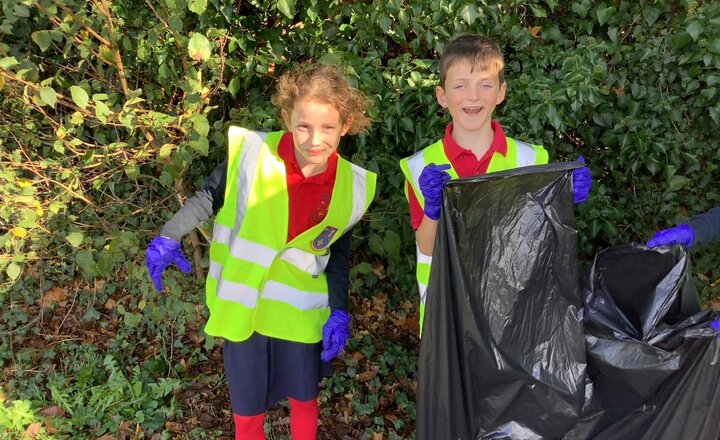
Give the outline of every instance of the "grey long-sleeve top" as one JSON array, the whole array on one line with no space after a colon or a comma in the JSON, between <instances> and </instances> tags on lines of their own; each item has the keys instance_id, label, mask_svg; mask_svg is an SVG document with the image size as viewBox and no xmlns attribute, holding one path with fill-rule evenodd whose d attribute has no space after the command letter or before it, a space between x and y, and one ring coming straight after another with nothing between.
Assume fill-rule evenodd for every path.
<instances>
[{"instance_id":1,"label":"grey long-sleeve top","mask_svg":"<svg viewBox=\"0 0 720 440\"><path fill-rule=\"evenodd\" d=\"M213 170L201 189L196 192L185 204L161 229L161 235L177 241L213 215L223 206L226 183L227 165L227 159ZM348 311L349 270L349 257L352 234L352 228L330 246L331 254L325 270L328 283L328 297L331 310Z\"/></svg>"},{"instance_id":2,"label":"grey long-sleeve top","mask_svg":"<svg viewBox=\"0 0 720 440\"><path fill-rule=\"evenodd\" d=\"M695 233L695 238L693 246L701 246L716 240L720 239L720 206L708 210L710 211L693 217L687 224L691 226Z\"/></svg>"}]
</instances>

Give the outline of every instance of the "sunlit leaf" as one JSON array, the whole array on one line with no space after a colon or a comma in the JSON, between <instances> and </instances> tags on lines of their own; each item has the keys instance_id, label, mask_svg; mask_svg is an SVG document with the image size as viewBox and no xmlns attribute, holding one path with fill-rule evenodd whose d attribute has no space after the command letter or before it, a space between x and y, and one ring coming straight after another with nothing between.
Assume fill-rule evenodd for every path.
<instances>
[{"instance_id":1,"label":"sunlit leaf","mask_svg":"<svg viewBox=\"0 0 720 440\"><path fill-rule=\"evenodd\" d=\"M43 102L53 108L55 108L57 101L57 97L56 92L53 88L49 87L44 87L40 89L39 94Z\"/></svg>"},{"instance_id":2,"label":"sunlit leaf","mask_svg":"<svg viewBox=\"0 0 720 440\"><path fill-rule=\"evenodd\" d=\"M76 105L84 110L86 108L89 101L89 97L87 92L82 88L78 86L74 85L70 87L71 96Z\"/></svg>"},{"instance_id":3,"label":"sunlit leaf","mask_svg":"<svg viewBox=\"0 0 720 440\"><path fill-rule=\"evenodd\" d=\"M203 35L199 33L194 33L189 41L188 46L189 54L191 58L197 61L207 60L211 55L211 50L210 43L207 38Z\"/></svg>"}]
</instances>

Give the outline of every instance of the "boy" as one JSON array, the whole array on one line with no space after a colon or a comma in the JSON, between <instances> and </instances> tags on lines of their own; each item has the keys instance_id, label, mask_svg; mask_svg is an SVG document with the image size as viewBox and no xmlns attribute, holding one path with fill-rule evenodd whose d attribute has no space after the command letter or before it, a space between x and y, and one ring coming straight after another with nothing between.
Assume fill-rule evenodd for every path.
<instances>
[{"instance_id":1,"label":"boy","mask_svg":"<svg viewBox=\"0 0 720 440\"><path fill-rule=\"evenodd\" d=\"M495 107L504 101L507 85L504 80L504 57L498 45L493 39L476 35L462 35L446 45L440 60L440 83L435 90L438 103L449 111L452 119L446 130L444 138L413 155L400 161L400 165L406 178L406 195L410 205L411 223L416 232L417 254L417 279L421 298L420 305L420 330L422 334L427 284L429 280L432 255L441 207L441 196L444 185L452 178L462 178L525 166L548 163L548 152L541 146L528 144L506 137L502 128L492 117ZM585 166L573 173L574 203L580 203L586 199L591 185L590 171Z\"/></svg>"}]
</instances>

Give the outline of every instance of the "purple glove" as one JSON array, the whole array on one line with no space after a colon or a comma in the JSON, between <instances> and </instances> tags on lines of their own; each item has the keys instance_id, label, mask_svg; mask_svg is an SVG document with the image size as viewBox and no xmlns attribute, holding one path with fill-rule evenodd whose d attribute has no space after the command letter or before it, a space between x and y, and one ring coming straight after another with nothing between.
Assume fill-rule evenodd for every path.
<instances>
[{"instance_id":1,"label":"purple glove","mask_svg":"<svg viewBox=\"0 0 720 440\"><path fill-rule=\"evenodd\" d=\"M191 272L191 265L182 252L180 243L163 236L157 236L149 243L146 253L146 264L151 278L156 289L160 292L163 290L162 277L163 273L167 266L173 263L177 265L180 270L186 274Z\"/></svg>"},{"instance_id":2,"label":"purple glove","mask_svg":"<svg viewBox=\"0 0 720 440\"><path fill-rule=\"evenodd\" d=\"M351 335L350 327L351 317L347 312L340 310L333 310L330 315L322 330L323 344L323 350L321 354L321 360L325 362L329 362L343 351L347 341Z\"/></svg>"},{"instance_id":3,"label":"purple glove","mask_svg":"<svg viewBox=\"0 0 720 440\"><path fill-rule=\"evenodd\" d=\"M442 201L442 192L445 185L451 180L451 176L445 171L451 168L451 164L436 165L432 163L424 167L419 179L419 187L424 198L424 212L427 217L433 220L439 220Z\"/></svg>"},{"instance_id":4,"label":"purple glove","mask_svg":"<svg viewBox=\"0 0 720 440\"><path fill-rule=\"evenodd\" d=\"M691 226L685 224L681 224L675 227L657 231L652 238L646 244L646 246L651 248L663 245L676 244L682 244L688 249L692 247L695 237L695 233Z\"/></svg>"},{"instance_id":5,"label":"purple glove","mask_svg":"<svg viewBox=\"0 0 720 440\"><path fill-rule=\"evenodd\" d=\"M720 337L720 318L719 318L709 324L709 327L716 332L716 335L719 339Z\"/></svg>"},{"instance_id":6,"label":"purple glove","mask_svg":"<svg viewBox=\"0 0 720 440\"><path fill-rule=\"evenodd\" d=\"M588 167L584 167L573 170L573 190L574 204L578 204L584 202L588 197L592 183L591 173ZM584 156L579 156L577 160L578 162L585 163Z\"/></svg>"}]
</instances>

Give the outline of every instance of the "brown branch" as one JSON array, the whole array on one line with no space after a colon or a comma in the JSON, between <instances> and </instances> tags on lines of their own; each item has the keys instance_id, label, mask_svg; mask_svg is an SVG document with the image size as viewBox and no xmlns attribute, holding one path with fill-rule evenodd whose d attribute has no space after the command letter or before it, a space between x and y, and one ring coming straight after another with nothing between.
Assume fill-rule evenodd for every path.
<instances>
[{"instance_id":1,"label":"brown branch","mask_svg":"<svg viewBox=\"0 0 720 440\"><path fill-rule=\"evenodd\" d=\"M218 80L215 86L211 92L211 95L215 95L217 93L223 82L223 77L225 65L225 47L227 40L227 35L224 35L220 42L220 48L219 46L220 54L220 67L218 75Z\"/></svg>"}]
</instances>

